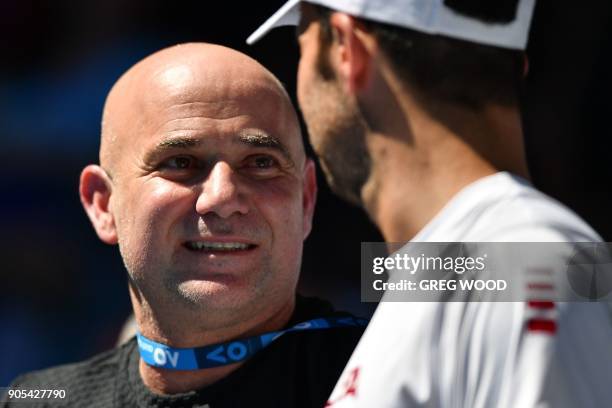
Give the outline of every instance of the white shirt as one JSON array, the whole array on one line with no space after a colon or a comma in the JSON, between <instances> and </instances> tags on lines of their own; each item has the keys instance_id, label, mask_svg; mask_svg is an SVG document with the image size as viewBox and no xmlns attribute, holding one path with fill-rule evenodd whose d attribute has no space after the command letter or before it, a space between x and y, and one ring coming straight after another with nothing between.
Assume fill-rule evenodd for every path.
<instances>
[{"instance_id":1,"label":"white shirt","mask_svg":"<svg viewBox=\"0 0 612 408\"><path fill-rule=\"evenodd\" d=\"M354 407L375 408L398 407L483 407L612 407L612 322L608 305L601 303L556 303L552 315L554 330L543 328L531 329L526 323L535 312L524 302L385 302L384 297L349 361L326 406L335 408ZM459 192L413 240L425 242L569 242L600 241L600 237L572 211L530 186L526 181L506 173L498 173L474 182Z\"/></svg>"}]
</instances>

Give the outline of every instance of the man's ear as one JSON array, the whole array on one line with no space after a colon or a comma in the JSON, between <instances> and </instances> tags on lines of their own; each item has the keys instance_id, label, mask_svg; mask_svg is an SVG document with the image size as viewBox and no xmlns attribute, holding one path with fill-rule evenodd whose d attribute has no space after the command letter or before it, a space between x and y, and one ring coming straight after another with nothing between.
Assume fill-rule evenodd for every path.
<instances>
[{"instance_id":1,"label":"man's ear","mask_svg":"<svg viewBox=\"0 0 612 408\"><path fill-rule=\"evenodd\" d=\"M335 12L330 15L330 24L335 40L336 53L332 58L337 59L332 63L335 63L338 72L347 91L353 94L357 93L367 87L371 72L372 64L372 47L375 43L371 34L364 30L363 24L350 15L339 12Z\"/></svg>"},{"instance_id":2,"label":"man's ear","mask_svg":"<svg viewBox=\"0 0 612 408\"><path fill-rule=\"evenodd\" d=\"M304 169L303 180L303 227L304 235L303 237L305 240L311 231L317 195L316 169L314 161L309 158L307 158Z\"/></svg>"},{"instance_id":3,"label":"man's ear","mask_svg":"<svg viewBox=\"0 0 612 408\"><path fill-rule=\"evenodd\" d=\"M112 245L118 242L114 216L110 210L109 205L112 189L111 181L104 169L97 165L89 165L81 171L79 191L81 202L100 239L104 242Z\"/></svg>"}]
</instances>

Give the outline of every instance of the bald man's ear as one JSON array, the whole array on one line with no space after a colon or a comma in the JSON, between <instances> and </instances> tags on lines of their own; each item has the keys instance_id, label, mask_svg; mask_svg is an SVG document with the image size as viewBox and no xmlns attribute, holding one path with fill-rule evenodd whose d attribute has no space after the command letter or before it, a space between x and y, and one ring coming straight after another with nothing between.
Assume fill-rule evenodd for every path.
<instances>
[{"instance_id":1,"label":"bald man's ear","mask_svg":"<svg viewBox=\"0 0 612 408\"><path fill-rule=\"evenodd\" d=\"M303 180L303 228L304 234L303 239L306 239L311 231L312 227L312 223L316 202L317 193L316 170L315 164L313 160L309 158L307 158L304 169Z\"/></svg>"},{"instance_id":2,"label":"bald man's ear","mask_svg":"<svg viewBox=\"0 0 612 408\"><path fill-rule=\"evenodd\" d=\"M109 208L109 204L112 191L112 186L111 181L104 169L97 165L88 165L81 173L79 190L81 202L100 239L104 242L112 245L118 243L116 228L113 215Z\"/></svg>"},{"instance_id":3,"label":"bald man's ear","mask_svg":"<svg viewBox=\"0 0 612 408\"><path fill-rule=\"evenodd\" d=\"M334 45L337 49L332 53L338 73L348 93L354 94L366 88L370 79L372 64L372 52L376 44L371 34L365 30L362 22L347 14L338 12L335 12L330 15L330 25L334 34L335 43Z\"/></svg>"}]
</instances>

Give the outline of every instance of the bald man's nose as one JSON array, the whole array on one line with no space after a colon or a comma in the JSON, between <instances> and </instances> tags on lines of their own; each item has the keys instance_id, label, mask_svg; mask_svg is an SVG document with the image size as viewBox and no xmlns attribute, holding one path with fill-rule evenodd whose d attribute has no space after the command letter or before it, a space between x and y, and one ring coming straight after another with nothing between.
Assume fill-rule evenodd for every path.
<instances>
[{"instance_id":1,"label":"bald man's nose","mask_svg":"<svg viewBox=\"0 0 612 408\"><path fill-rule=\"evenodd\" d=\"M203 216L209 213L214 213L222 218L228 218L235 214L246 214L249 210L247 202L239 191L235 175L230 165L224 162L217 162L213 167L203 183L201 192L196 203L196 211Z\"/></svg>"}]
</instances>

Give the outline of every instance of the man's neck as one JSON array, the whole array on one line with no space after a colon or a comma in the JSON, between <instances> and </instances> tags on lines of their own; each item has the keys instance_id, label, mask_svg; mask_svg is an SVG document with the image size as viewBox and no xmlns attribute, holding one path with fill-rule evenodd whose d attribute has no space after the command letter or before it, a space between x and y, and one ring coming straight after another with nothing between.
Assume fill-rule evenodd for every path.
<instances>
[{"instance_id":1,"label":"man's neck","mask_svg":"<svg viewBox=\"0 0 612 408\"><path fill-rule=\"evenodd\" d=\"M139 367L140 375L146 387L156 394L163 395L169 395L188 392L199 389L214 383L228 375L240 367L243 363L237 363L229 365L201 370L187 371L175 371L153 367L148 365L140 358Z\"/></svg>"},{"instance_id":2,"label":"man's neck","mask_svg":"<svg viewBox=\"0 0 612 408\"><path fill-rule=\"evenodd\" d=\"M465 118L455 118L460 127L439 123L424 112L412 112L410 116L411 129L410 140L406 142L406 135L369 134L368 142L373 164L372 176L361 192L366 209L381 231L387 242L408 242L463 188L477 180L500 171L509 171L528 178L523 148L519 114L511 109L504 111L488 109L476 116Z\"/></svg>"},{"instance_id":3,"label":"man's neck","mask_svg":"<svg viewBox=\"0 0 612 408\"><path fill-rule=\"evenodd\" d=\"M243 338L281 329L288 323L294 311L295 305L295 298L292 301L284 305L266 319L259 319L249 322L245 322L227 327L204 330L197 334L198 330L192 330L187 341L182 341L175 335L170 336L160 332L154 321L147 319L138 319L138 307L134 304L141 333L145 336L173 347L197 347L229 341L234 339ZM243 363L237 363L219 367L205 369L184 371L164 369L150 366L140 359L139 366L139 371L144 384L153 392L157 394L167 395L181 393L199 389L215 382L225 377L240 367ZM193 340L198 337L202 338L201 343Z\"/></svg>"}]
</instances>

